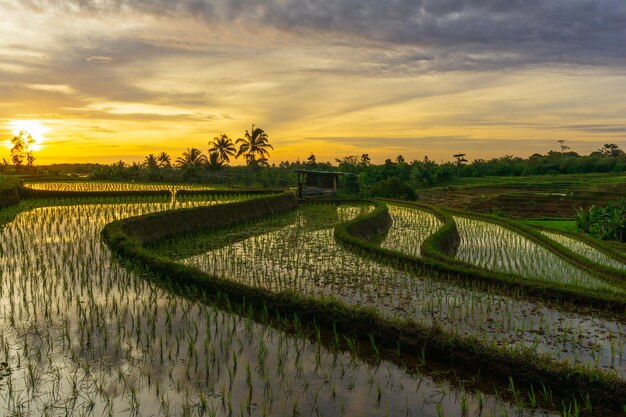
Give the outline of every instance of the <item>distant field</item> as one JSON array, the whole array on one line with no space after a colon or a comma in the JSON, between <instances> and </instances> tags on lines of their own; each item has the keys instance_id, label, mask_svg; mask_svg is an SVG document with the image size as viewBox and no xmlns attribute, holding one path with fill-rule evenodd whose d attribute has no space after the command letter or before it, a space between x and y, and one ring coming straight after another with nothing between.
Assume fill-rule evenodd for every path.
<instances>
[{"instance_id":1,"label":"distant field","mask_svg":"<svg viewBox=\"0 0 626 417\"><path fill-rule=\"evenodd\" d=\"M465 177L453 179L437 187L432 190L443 189L451 187L471 187L494 186L505 186L529 188L537 187L542 188L552 189L564 186L567 187L589 187L622 184L626 184L626 173L592 173L588 174L568 174L525 176L500 176L478 177Z\"/></svg>"},{"instance_id":2,"label":"distant field","mask_svg":"<svg viewBox=\"0 0 626 417\"><path fill-rule=\"evenodd\" d=\"M626 174L621 173L617 174L581 174L514 177L459 178L443 186L424 190L419 193L419 200L432 204L481 212L495 212L518 218L564 218L573 217L579 207L589 208L593 205L603 205L620 198L626 198Z\"/></svg>"}]
</instances>

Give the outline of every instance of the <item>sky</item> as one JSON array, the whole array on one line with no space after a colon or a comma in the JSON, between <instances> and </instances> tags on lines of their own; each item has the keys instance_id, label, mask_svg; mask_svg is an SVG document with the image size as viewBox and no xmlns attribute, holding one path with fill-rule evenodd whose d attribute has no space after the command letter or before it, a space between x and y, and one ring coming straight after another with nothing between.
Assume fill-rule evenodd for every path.
<instances>
[{"instance_id":1,"label":"sky","mask_svg":"<svg viewBox=\"0 0 626 417\"><path fill-rule=\"evenodd\" d=\"M266 130L274 147L269 162L305 159L313 152L320 162L347 155L368 153L375 163L401 154L407 159L451 160L454 153L464 152L470 160L506 155L526 156L558 149L557 139L565 139L572 150L585 154L611 142L626 148L626 0L93 0L0 0L0 158L9 159L8 141L18 128L29 128L36 140L36 163L140 161L148 154L166 151L175 157L191 146L207 151L209 140L223 132L235 140L254 124Z\"/></svg>"}]
</instances>

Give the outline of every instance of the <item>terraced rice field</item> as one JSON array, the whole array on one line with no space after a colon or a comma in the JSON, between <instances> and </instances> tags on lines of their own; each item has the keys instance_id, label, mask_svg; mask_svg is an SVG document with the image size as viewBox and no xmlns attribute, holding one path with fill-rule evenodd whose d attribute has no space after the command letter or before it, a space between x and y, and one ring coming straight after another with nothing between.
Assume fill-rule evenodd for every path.
<instances>
[{"instance_id":1,"label":"terraced rice field","mask_svg":"<svg viewBox=\"0 0 626 417\"><path fill-rule=\"evenodd\" d=\"M379 352L373 339L369 344L288 316L280 323L181 294L188 290L167 285L116 261L99 236L103 227L114 220L154 212L226 202L214 196L202 200L197 196L190 202L144 202L137 197L118 199L112 204L92 204L84 198L75 205L49 205L20 213L0 231L0 415L283 416L306 415L335 416L542 416L573 415L572 406L552 400L551 389L536 384L537 393L517 392L512 378L509 386L483 386L473 383L474 376L415 355L411 360ZM449 335L474 338L508 352L527 352L626 379L626 318L621 314L580 311L461 285L386 265L347 249L333 239L333 225L370 213L372 205L351 203L340 205L305 205L287 213L225 229L201 232L158 244L148 249L219 277L276 292L294 292L312 297L329 297L348 305L366 306L387 317L405 320L443 330ZM559 264L518 236L458 219L462 240L459 259L490 268L500 267L530 279L569 281L573 285L613 290L565 263ZM420 257L420 244L442 224L435 216L422 210L392 205L389 210L394 223L380 245L385 248ZM488 236L504 240L505 245L484 243ZM583 399L575 407L590 411Z\"/></svg>"},{"instance_id":2,"label":"terraced rice field","mask_svg":"<svg viewBox=\"0 0 626 417\"><path fill-rule=\"evenodd\" d=\"M516 233L501 226L488 222L455 216L461 240L456 256L458 260L496 271L516 274L530 280L563 284L576 288L580 287L601 290L614 293L626 294L624 289L606 282L564 260L540 245Z\"/></svg>"},{"instance_id":3,"label":"terraced rice field","mask_svg":"<svg viewBox=\"0 0 626 417\"><path fill-rule=\"evenodd\" d=\"M125 204L87 204L59 207L44 207L20 214L0 231L0 353L3 369L0 385L0 409L4 415L162 415L280 415L414 415L518 415L516 406L479 391L468 391L448 381L445 375L405 369L387 361L365 361L356 354L334 349L298 334L289 334L236 314L176 295L113 261L99 234L105 224L115 219L175 208L169 203L137 203L130 201ZM358 214L359 208L341 208L338 213L339 219ZM532 409L532 415L556 415L540 409ZM521 415L531 415L531 411L520 410Z\"/></svg>"},{"instance_id":4,"label":"terraced rice field","mask_svg":"<svg viewBox=\"0 0 626 417\"><path fill-rule=\"evenodd\" d=\"M608 266L620 270L626 270L626 264L609 256L595 248L577 239L563 235L563 234L545 231L540 232L560 244L598 264Z\"/></svg>"},{"instance_id":5,"label":"terraced rice field","mask_svg":"<svg viewBox=\"0 0 626 417\"><path fill-rule=\"evenodd\" d=\"M626 376L625 346L626 340L626 321L617 317L613 320L559 310L545 305L449 284L389 267L354 254L334 241L332 225L353 217L365 209L354 206L336 207L322 206L301 207L292 223L276 230L241 239L224 246L183 258L180 262L217 276L249 285L277 291L294 291L318 297L332 297L345 303L370 307L389 317L414 320L422 324L442 327L448 332L462 336L475 336L508 349L525 349L592 368L596 368ZM406 241L413 232L411 228L398 227L394 232L396 241ZM401 225L408 217L404 209L391 211L395 225ZM192 240L175 243L193 248L198 246ZM428 213L420 212L408 216L413 219L428 217ZM203 238L197 236L193 239L211 240L209 236ZM311 228L307 224L317 225Z\"/></svg>"}]
</instances>

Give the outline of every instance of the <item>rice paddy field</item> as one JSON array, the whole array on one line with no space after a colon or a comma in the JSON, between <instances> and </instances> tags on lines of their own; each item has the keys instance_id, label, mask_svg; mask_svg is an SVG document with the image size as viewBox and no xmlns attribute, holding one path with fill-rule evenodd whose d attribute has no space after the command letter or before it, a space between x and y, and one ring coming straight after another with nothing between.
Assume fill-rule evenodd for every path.
<instances>
[{"instance_id":1,"label":"rice paddy field","mask_svg":"<svg viewBox=\"0 0 626 417\"><path fill-rule=\"evenodd\" d=\"M566 399L553 396L551 389L538 381L531 392L517 388L513 374L507 386L497 386L481 377L419 355L401 357L378 348L374 340L364 342L289 316L277 321L187 294L185 289L161 282L113 257L99 234L112 221L150 213L238 201L249 196L207 197L184 202L162 201L157 198L125 197L107 201L85 198L60 205L54 200L34 202L0 227L0 415L223 416L543 416L610 415L590 398ZM373 205L366 203L300 205L297 209L249 223L182 236L150 247L156 254L218 277L275 292L302 294L312 298L331 298L347 305L365 306L384 316L436 327L455 337L473 336L501 350L527 352L620 379L626 378L626 320L622 314L571 308L464 285L381 263L350 250L333 239L334 225L371 213ZM489 223L457 218L462 240L456 258L475 265L514 272L524 279L569 281L574 286L620 291L530 244L508 230L493 229ZM422 242L442 225L439 220L427 211L389 204L392 226L379 243L382 248L419 256Z\"/></svg>"},{"instance_id":2,"label":"rice paddy field","mask_svg":"<svg viewBox=\"0 0 626 417\"><path fill-rule=\"evenodd\" d=\"M463 336L474 335L509 349L530 349L557 359L626 376L626 362L622 359L626 351L626 321L616 317L612 320L557 309L544 305L434 280L427 276L416 275L360 257L338 244L333 237L333 225L368 211L368 207L319 205L300 208L292 223L275 230L249 237L191 256L182 256L180 262L220 277L276 291L293 291L319 297L328 296L349 304L371 307L390 317L413 320L423 324L440 326L450 333ZM394 223L387 238L381 245L395 247L401 242L412 242L416 232L406 224L419 219L435 222L432 215L418 210L392 206L391 212ZM172 243L179 248L189 246L189 252L202 250L197 240L212 241L211 237L199 235L187 241L179 241ZM159 252L166 254L170 249L164 246ZM420 211L409 216L406 211ZM408 246L409 254L415 252Z\"/></svg>"},{"instance_id":3,"label":"rice paddy field","mask_svg":"<svg viewBox=\"0 0 626 417\"><path fill-rule=\"evenodd\" d=\"M551 239L588 259L596 263L614 268L620 270L626 270L626 264L610 257L606 254L588 244L574 238L558 233L546 231L542 231L542 233Z\"/></svg>"},{"instance_id":4,"label":"rice paddy field","mask_svg":"<svg viewBox=\"0 0 626 417\"><path fill-rule=\"evenodd\" d=\"M456 216L455 220L461 237L461 243L456 254L456 259L492 270L503 272L514 273L531 280L554 282L575 287L604 290L613 293L626 294L626 290L603 280L573 265L531 240L499 225L483 221ZM572 250L578 251L584 249L598 257L603 254L580 242L571 239L565 246L572 246ZM605 263L611 260L605 255L602 259ZM558 237L560 243L565 241L567 237ZM553 234L549 235L554 239Z\"/></svg>"},{"instance_id":5,"label":"rice paddy field","mask_svg":"<svg viewBox=\"0 0 626 417\"><path fill-rule=\"evenodd\" d=\"M142 183L109 182L101 181L69 181L47 182L25 182L23 186L36 190L74 192L101 192L124 191L149 191L168 190L173 192L184 189L205 190L213 190L217 187L193 184L176 184Z\"/></svg>"}]
</instances>

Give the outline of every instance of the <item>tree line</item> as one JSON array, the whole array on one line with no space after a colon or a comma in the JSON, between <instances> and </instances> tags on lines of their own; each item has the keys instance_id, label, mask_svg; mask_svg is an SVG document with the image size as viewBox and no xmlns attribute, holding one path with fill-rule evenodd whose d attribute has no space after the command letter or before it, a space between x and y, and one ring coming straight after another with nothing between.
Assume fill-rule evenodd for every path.
<instances>
[{"instance_id":1,"label":"tree line","mask_svg":"<svg viewBox=\"0 0 626 417\"><path fill-rule=\"evenodd\" d=\"M426 157L408 162L401 154L380 164L373 164L368 153L344 156L331 162L318 162L313 152L303 161L284 161L270 165L268 161L272 148L266 131L252 124L251 130L246 130L243 136L233 141L227 134L220 134L208 142L207 154L197 147L189 147L180 157L174 158L166 152L148 154L141 163L126 164L122 161L109 165L94 165L92 176L100 180L201 182L218 184L273 187L295 186L297 181L293 169L337 170L353 174L342 178L341 188L349 193L395 198L413 199L420 189L449 183L458 178L470 177L511 176L621 172L626 171L626 154L617 144L608 143L588 155L580 155L569 148L563 140L559 141L559 150L524 158L507 155L490 159L476 159L469 163L466 153L454 153L452 161L438 163ZM33 140L26 132L21 132L12 141L11 158L16 168L32 166L35 159L31 147ZM242 166L231 166L231 161L242 157L246 163ZM4 168L10 166L5 159Z\"/></svg>"},{"instance_id":2,"label":"tree line","mask_svg":"<svg viewBox=\"0 0 626 417\"><path fill-rule=\"evenodd\" d=\"M465 153L453 154L453 161L438 163L426 157L410 161L400 155L381 164L372 164L369 154L349 155L330 162L319 162L314 154L303 160L274 163L270 165L267 160L269 146L264 147L266 152L247 155L247 150L256 148L250 145L241 149L242 142L227 141L221 134L210 143L209 156L204 158L199 150L191 148L173 162L167 154L148 155L142 164L127 165L122 162L96 169L93 174L99 179L196 181L240 185L249 185L275 187L297 185L293 169L336 170L355 174L341 179L343 191L367 195L411 199L422 189L438 185L445 185L461 177L513 176L621 172L626 171L626 155L616 144L607 144L588 155L582 156L565 148L558 151L551 151L544 155L536 154L524 158L507 155L490 159L479 159L469 162ZM238 155L245 157L247 164L243 166L229 166L229 162ZM244 136L245 144L250 142Z\"/></svg>"},{"instance_id":3,"label":"tree line","mask_svg":"<svg viewBox=\"0 0 626 417\"><path fill-rule=\"evenodd\" d=\"M269 150L274 148L269 142L269 135L262 129L253 124L250 130L246 130L244 136L233 141L227 134L221 133L208 143L208 154L204 154L202 150L194 147L189 148L179 157L172 161L172 156L166 152L154 153L147 155L142 163L135 163L128 165L122 161L106 166L100 166L95 169L93 174L96 179L125 179L158 181L159 180L178 180L187 181L202 180L202 173L208 171L219 171L228 166L232 159L245 158L246 166L254 170L264 167L268 167Z\"/></svg>"}]
</instances>

